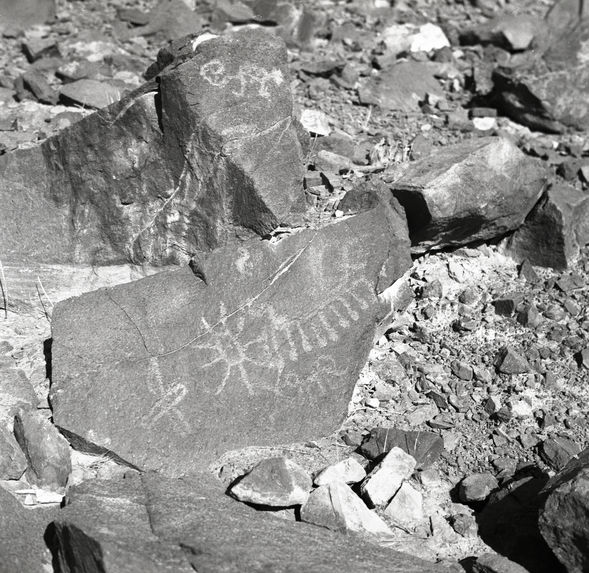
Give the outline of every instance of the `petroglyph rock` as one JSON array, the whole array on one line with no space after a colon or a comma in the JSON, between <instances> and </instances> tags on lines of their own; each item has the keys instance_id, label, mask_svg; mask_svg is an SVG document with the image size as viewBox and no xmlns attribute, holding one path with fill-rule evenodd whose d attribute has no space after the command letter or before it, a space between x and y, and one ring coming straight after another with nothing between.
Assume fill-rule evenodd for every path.
<instances>
[{"instance_id":1,"label":"petroglyph rock","mask_svg":"<svg viewBox=\"0 0 589 573\"><path fill-rule=\"evenodd\" d=\"M51 396L55 422L77 448L110 452L135 466L179 476L212 462L223 452L248 445L268 445L316 438L335 430L344 418L355 382L373 342L375 326L387 309L376 295L400 276L390 273L394 267L402 274L410 265L407 230L386 208L378 207L318 230L303 230L277 242L254 240L243 243L238 249L228 247L217 250L190 268L158 274L129 284L90 293L56 304L53 315L53 382Z\"/></svg>"},{"instance_id":2,"label":"petroglyph rock","mask_svg":"<svg viewBox=\"0 0 589 573\"><path fill-rule=\"evenodd\" d=\"M406 210L408 219L412 244L416 252L488 239L506 234L521 224L542 193L546 182L545 172L540 164L525 156L515 145L505 138L490 137L475 139L441 148L427 157L408 164L406 170L392 185L393 193Z\"/></svg>"},{"instance_id":3,"label":"petroglyph rock","mask_svg":"<svg viewBox=\"0 0 589 573\"><path fill-rule=\"evenodd\" d=\"M126 98L85 118L35 148L0 156L0 240L3 245L3 260L104 264L127 262L160 264L186 262L192 253L214 249L239 235L267 234L283 221L297 202L305 200L302 187L302 154L293 123L285 44L280 39L261 30L245 30L223 38L211 38L194 47L194 56L162 74L160 83L150 82Z\"/></svg>"}]
</instances>

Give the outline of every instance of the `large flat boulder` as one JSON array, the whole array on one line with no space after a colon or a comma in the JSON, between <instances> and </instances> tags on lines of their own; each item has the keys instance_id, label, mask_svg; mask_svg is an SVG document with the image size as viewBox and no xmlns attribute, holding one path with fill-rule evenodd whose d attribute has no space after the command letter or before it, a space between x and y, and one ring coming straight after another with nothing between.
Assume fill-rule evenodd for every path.
<instances>
[{"instance_id":1,"label":"large flat boulder","mask_svg":"<svg viewBox=\"0 0 589 573\"><path fill-rule=\"evenodd\" d=\"M56 263L110 264L127 262L159 264L186 262L192 253L214 249L241 235L267 234L283 221L302 197L302 152L294 129L285 44L279 38L261 30L245 30L225 37L206 40L193 47L193 57L164 73L159 84L153 81L116 103L85 118L35 148L0 156L0 234L4 260Z\"/></svg>"},{"instance_id":2,"label":"large flat boulder","mask_svg":"<svg viewBox=\"0 0 589 573\"><path fill-rule=\"evenodd\" d=\"M133 466L179 476L204 467L226 451L248 445L265 445L307 440L333 432L344 419L355 382L371 348L376 325L387 311L377 295L411 266L406 226L390 206L372 209L323 228L300 231L277 242L253 240L218 250L188 268L162 273L129 284L100 290L56 304L53 314L52 381L51 397L55 423L77 448L111 453Z\"/></svg>"},{"instance_id":3,"label":"large flat boulder","mask_svg":"<svg viewBox=\"0 0 589 573\"><path fill-rule=\"evenodd\" d=\"M124 573L205 571L211 573L266 571L285 573L296 570L323 573L346 571L370 572L443 573L449 569L390 549L376 546L352 535L346 536L304 523L284 520L255 510L224 495L219 482L205 474L183 479L167 479L149 472L142 477L117 481L90 481L74 489L68 497L68 503L54 523L56 532L56 557L62 571L66 573L84 570L108 573Z\"/></svg>"},{"instance_id":4,"label":"large flat boulder","mask_svg":"<svg viewBox=\"0 0 589 573\"><path fill-rule=\"evenodd\" d=\"M519 227L544 190L546 180L545 171L539 163L527 157L509 139L497 137L483 137L435 149L428 157L408 163L404 171L391 185L392 192L406 210L409 225L412 247L418 252L495 238Z\"/></svg>"}]
</instances>

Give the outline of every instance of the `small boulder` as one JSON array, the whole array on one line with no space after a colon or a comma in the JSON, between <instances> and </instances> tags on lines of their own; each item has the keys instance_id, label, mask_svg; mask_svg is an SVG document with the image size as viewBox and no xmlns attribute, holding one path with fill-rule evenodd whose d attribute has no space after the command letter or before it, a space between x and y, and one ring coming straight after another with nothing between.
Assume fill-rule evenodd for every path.
<instances>
[{"instance_id":1,"label":"small boulder","mask_svg":"<svg viewBox=\"0 0 589 573\"><path fill-rule=\"evenodd\" d=\"M14 417L14 434L18 443L25 455L28 463L27 477L30 482L46 489L61 490L65 487L71 470L70 447L68 442L59 432L55 426L38 411L33 409L23 409Z\"/></svg>"},{"instance_id":2,"label":"small boulder","mask_svg":"<svg viewBox=\"0 0 589 573\"><path fill-rule=\"evenodd\" d=\"M328 466L319 472L314 479L314 484L317 486L327 485L334 481L339 481L347 484L361 482L366 476L366 472L362 465L353 457L349 457L335 464Z\"/></svg>"},{"instance_id":3,"label":"small boulder","mask_svg":"<svg viewBox=\"0 0 589 573\"><path fill-rule=\"evenodd\" d=\"M547 484L543 492L546 496L545 502L540 512L539 521L540 532L558 559L565 567L569 573L583 573L589 569L589 450L585 449L580 455L578 459L573 460Z\"/></svg>"},{"instance_id":4,"label":"small boulder","mask_svg":"<svg viewBox=\"0 0 589 573\"><path fill-rule=\"evenodd\" d=\"M386 454L394 447L399 447L416 460L416 469L421 470L429 467L436 462L444 449L444 443L442 437L437 433L426 431L407 431L395 428L379 427L372 430L367 438L361 445L360 452L369 459L374 460Z\"/></svg>"},{"instance_id":5,"label":"small boulder","mask_svg":"<svg viewBox=\"0 0 589 573\"><path fill-rule=\"evenodd\" d=\"M525 358L510 346L504 346L499 352L496 358L495 364L499 373L508 374L520 374L528 372L530 370L530 366Z\"/></svg>"},{"instance_id":6,"label":"small boulder","mask_svg":"<svg viewBox=\"0 0 589 573\"><path fill-rule=\"evenodd\" d=\"M385 504L397 493L403 482L411 476L416 466L416 460L399 447L395 447L390 450L379 464L367 477L364 481L361 487L362 494L369 503L373 506L381 506Z\"/></svg>"},{"instance_id":7,"label":"small boulder","mask_svg":"<svg viewBox=\"0 0 589 573\"><path fill-rule=\"evenodd\" d=\"M0 480L19 480L27 468L27 461L23 453L15 439L12 433L10 433L2 426L0 426Z\"/></svg>"},{"instance_id":8,"label":"small boulder","mask_svg":"<svg viewBox=\"0 0 589 573\"><path fill-rule=\"evenodd\" d=\"M306 522L340 531L350 531L358 533L368 533L374 535L391 535L390 529L382 519L374 511L370 510L358 496L343 482L333 481L314 490L310 495L307 501L301 508L301 520Z\"/></svg>"},{"instance_id":9,"label":"small boulder","mask_svg":"<svg viewBox=\"0 0 589 573\"><path fill-rule=\"evenodd\" d=\"M312 481L308 473L296 463L284 457L267 458L260 462L233 485L230 489L231 494L240 501L273 507L290 507L304 504L312 487Z\"/></svg>"},{"instance_id":10,"label":"small boulder","mask_svg":"<svg viewBox=\"0 0 589 573\"><path fill-rule=\"evenodd\" d=\"M443 147L426 157L407 164L404 171L391 185L392 192L406 210L409 225L410 235L414 251L420 252L435 248L461 245L480 240L485 240L500 236L520 226L544 190L546 178L544 168L534 160L526 156L509 139L498 137L482 137Z\"/></svg>"},{"instance_id":11,"label":"small boulder","mask_svg":"<svg viewBox=\"0 0 589 573\"><path fill-rule=\"evenodd\" d=\"M395 525L398 525L404 528L413 528L423 520L425 516L423 508L423 495L408 482L404 482L393 498L384 510L385 515L389 517Z\"/></svg>"},{"instance_id":12,"label":"small boulder","mask_svg":"<svg viewBox=\"0 0 589 573\"><path fill-rule=\"evenodd\" d=\"M501 555L494 553L486 553L482 555L479 555L473 565L472 573L529 573L528 570L519 564Z\"/></svg>"},{"instance_id":13,"label":"small boulder","mask_svg":"<svg viewBox=\"0 0 589 573\"><path fill-rule=\"evenodd\" d=\"M540 456L544 462L552 468L558 470L562 469L570 460L581 452L581 449L575 441L569 438L561 436L555 436L557 437L545 439L540 446L539 451Z\"/></svg>"},{"instance_id":14,"label":"small boulder","mask_svg":"<svg viewBox=\"0 0 589 573\"><path fill-rule=\"evenodd\" d=\"M473 474L463 479L460 483L458 493L460 501L464 503L480 502L486 500L491 493L498 488L499 485L495 477L491 474L487 472Z\"/></svg>"},{"instance_id":15,"label":"small boulder","mask_svg":"<svg viewBox=\"0 0 589 573\"><path fill-rule=\"evenodd\" d=\"M589 195L566 183L554 183L530 213L523 224L507 241L505 247L508 254L519 261L526 260L533 265L563 270L568 268L579 255L580 250L589 240Z\"/></svg>"}]
</instances>

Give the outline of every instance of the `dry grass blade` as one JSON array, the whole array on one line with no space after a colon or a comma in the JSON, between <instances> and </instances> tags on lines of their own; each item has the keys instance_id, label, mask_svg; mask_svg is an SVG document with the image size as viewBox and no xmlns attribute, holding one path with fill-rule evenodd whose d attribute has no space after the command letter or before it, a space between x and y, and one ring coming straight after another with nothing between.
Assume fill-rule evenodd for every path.
<instances>
[{"instance_id":1,"label":"dry grass blade","mask_svg":"<svg viewBox=\"0 0 589 573\"><path fill-rule=\"evenodd\" d=\"M5 319L8 320L8 292L7 287L4 270L3 266L0 260L0 286L2 290L3 299L4 303L4 309Z\"/></svg>"},{"instance_id":2,"label":"dry grass blade","mask_svg":"<svg viewBox=\"0 0 589 573\"><path fill-rule=\"evenodd\" d=\"M51 299L47 293L39 276L37 276L37 290L40 301L43 307L44 312L46 316L47 320L51 321L51 316L50 312L48 312L42 297L41 294L43 294L48 302L50 306L50 310L53 310L54 304Z\"/></svg>"}]
</instances>

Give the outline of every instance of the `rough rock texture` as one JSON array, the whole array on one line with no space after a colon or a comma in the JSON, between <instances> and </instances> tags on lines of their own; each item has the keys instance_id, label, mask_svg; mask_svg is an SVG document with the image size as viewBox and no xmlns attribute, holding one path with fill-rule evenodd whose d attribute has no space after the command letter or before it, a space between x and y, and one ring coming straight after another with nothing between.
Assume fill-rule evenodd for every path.
<instances>
[{"instance_id":1,"label":"rough rock texture","mask_svg":"<svg viewBox=\"0 0 589 573\"><path fill-rule=\"evenodd\" d=\"M258 240L245 242L238 248L219 249L190 268L162 273L130 284L96 291L55 305L53 316L53 381L51 395L55 422L77 447L98 451L109 451L141 469L158 469L177 476L212 462L220 453L243 446L273 444L311 439L334 431L345 415L353 388L373 341L375 326L385 310L376 293L389 285L410 265L406 229L382 207L352 217L319 230L304 230L276 243Z\"/></svg>"},{"instance_id":2,"label":"rough rock texture","mask_svg":"<svg viewBox=\"0 0 589 573\"><path fill-rule=\"evenodd\" d=\"M0 360L0 423L8 427L12 427L14 416L22 407L36 407L38 399L32 386L23 370L13 367L13 361L6 361Z\"/></svg>"},{"instance_id":3,"label":"rough rock texture","mask_svg":"<svg viewBox=\"0 0 589 573\"><path fill-rule=\"evenodd\" d=\"M148 473L141 478L142 485L135 479L112 482L91 481L75 489L66 507L55 522L58 560L65 573L81 570L99 570L105 573L136 573L156 571L201 571L224 573L255 571L290 572L295 570L328 573L350 570L369 573L387 572L392 573L442 573L448 569L389 549L376 547L353 536L345 536L306 524L283 520L254 510L224 495L218 483L207 474L173 481Z\"/></svg>"},{"instance_id":4,"label":"rough rock texture","mask_svg":"<svg viewBox=\"0 0 589 573\"><path fill-rule=\"evenodd\" d=\"M188 573L193 571L180 548L172 544L161 542L151 529L146 505L147 499L139 477L135 477L117 481L90 480L70 490L66 499L67 505L58 515L54 523L55 553L60 569L63 573L76 573L80 571L100 571L104 573Z\"/></svg>"},{"instance_id":5,"label":"rough rock texture","mask_svg":"<svg viewBox=\"0 0 589 573\"><path fill-rule=\"evenodd\" d=\"M416 464L415 459L400 448L395 447L390 450L379 464L366 478L362 484L361 489L362 494L369 502L373 506L378 506L386 504L397 492L401 486L404 480L408 479L414 471Z\"/></svg>"},{"instance_id":6,"label":"rough rock texture","mask_svg":"<svg viewBox=\"0 0 589 573\"><path fill-rule=\"evenodd\" d=\"M340 481L333 481L314 490L301 508L300 516L302 521L337 531L346 531L377 536L391 536L391 529L377 513L369 509L359 497L353 492L349 486Z\"/></svg>"},{"instance_id":7,"label":"rough rock texture","mask_svg":"<svg viewBox=\"0 0 589 573\"><path fill-rule=\"evenodd\" d=\"M54 425L37 410L29 409L23 409L15 416L14 425L14 435L26 457L28 464L27 478L32 483L48 489L60 490L65 487L71 468L70 450L67 441L58 431Z\"/></svg>"},{"instance_id":8,"label":"rough rock texture","mask_svg":"<svg viewBox=\"0 0 589 573\"><path fill-rule=\"evenodd\" d=\"M538 53L542 53L542 58L533 59L529 65L519 69L499 68L493 75L498 105L515 120L533 129L554 133L561 133L570 127L581 130L586 129L589 125L589 106L586 95L589 84L589 65L587 61L587 40L589 36L588 18L589 13L582 0L561 0L556 2L546 15L545 22L546 32L538 38Z\"/></svg>"},{"instance_id":9,"label":"rough rock texture","mask_svg":"<svg viewBox=\"0 0 589 573\"><path fill-rule=\"evenodd\" d=\"M8 432L4 427L0 427L0 479L9 480L19 480L27 468L27 461L23 453L15 439L12 433Z\"/></svg>"},{"instance_id":10,"label":"rough rock texture","mask_svg":"<svg viewBox=\"0 0 589 573\"><path fill-rule=\"evenodd\" d=\"M425 158L409 163L405 171L391 186L393 193L406 210L412 244L416 252L488 239L504 235L521 224L540 196L545 187L545 175L542 166L526 156L508 139L497 137L476 139L443 147Z\"/></svg>"},{"instance_id":11,"label":"rough rock texture","mask_svg":"<svg viewBox=\"0 0 589 573\"><path fill-rule=\"evenodd\" d=\"M231 240L237 234L269 233L283 220L302 197L302 155L292 118L292 103L284 43L267 32L250 30L203 42L195 48L194 57L163 74L159 86L150 82L124 99L85 118L34 148L0 156L0 238L3 244L3 261L22 260L50 263L78 263L109 264L128 261L158 264L186 261L193 252L210 250Z\"/></svg>"},{"instance_id":12,"label":"rough rock texture","mask_svg":"<svg viewBox=\"0 0 589 573\"><path fill-rule=\"evenodd\" d=\"M528 573L527 569L501 555L491 553L487 553L477 557L476 561L473 565L473 573Z\"/></svg>"},{"instance_id":13,"label":"rough rock texture","mask_svg":"<svg viewBox=\"0 0 589 573\"><path fill-rule=\"evenodd\" d=\"M362 104L369 105L377 105L385 109L413 112L420 110L420 102L424 101L427 93L442 98L442 91L439 83L435 78L432 70L427 63L419 62L403 62L395 65L378 76L365 81L359 90L359 97Z\"/></svg>"},{"instance_id":14,"label":"rough rock texture","mask_svg":"<svg viewBox=\"0 0 589 573\"><path fill-rule=\"evenodd\" d=\"M25 29L36 24L42 24L54 18L56 13L56 4L55 0L0 0L0 31L3 29L11 30L18 29Z\"/></svg>"},{"instance_id":15,"label":"rough rock texture","mask_svg":"<svg viewBox=\"0 0 589 573\"><path fill-rule=\"evenodd\" d=\"M366 476L366 472L363 466L353 457L349 457L336 463L326 467L317 474L314 479L315 486L327 485L335 481L339 481L345 483L357 483L363 480Z\"/></svg>"},{"instance_id":16,"label":"rough rock texture","mask_svg":"<svg viewBox=\"0 0 589 573\"><path fill-rule=\"evenodd\" d=\"M230 488L230 493L240 501L274 507L289 507L303 504L307 499L312 486L310 475L296 463L283 457L269 458L260 462Z\"/></svg>"},{"instance_id":17,"label":"rough rock texture","mask_svg":"<svg viewBox=\"0 0 589 573\"><path fill-rule=\"evenodd\" d=\"M546 474L524 475L512 480L504 487L491 495L483 510L478 516L479 533L483 541L499 553L535 573L562 573L562 567L542 537L538 524L538 514L542 501L540 493L548 481Z\"/></svg>"},{"instance_id":18,"label":"rough rock texture","mask_svg":"<svg viewBox=\"0 0 589 573\"><path fill-rule=\"evenodd\" d=\"M473 474L463 479L460 483L458 491L459 500L465 503L469 503L483 501L499 486L497 480L491 473L485 472Z\"/></svg>"},{"instance_id":19,"label":"rough rock texture","mask_svg":"<svg viewBox=\"0 0 589 573\"><path fill-rule=\"evenodd\" d=\"M395 428L380 427L372 430L368 437L361 445L361 453L369 459L379 459L394 447L398 447L402 449L416 460L416 469L420 470L431 466L439 457L444 450L444 445L442 437L434 432L420 431L407 431Z\"/></svg>"},{"instance_id":20,"label":"rough rock texture","mask_svg":"<svg viewBox=\"0 0 589 573\"><path fill-rule=\"evenodd\" d=\"M46 573L51 570L51 555L43 539L47 525L53 518L55 510L32 510L24 508L9 492L0 487L0 573L14 573L18 572L35 573Z\"/></svg>"},{"instance_id":21,"label":"rough rock texture","mask_svg":"<svg viewBox=\"0 0 589 573\"><path fill-rule=\"evenodd\" d=\"M506 251L518 261L527 260L534 265L564 270L578 257L580 250L589 240L589 195L563 182L551 185L542 198L529 214L524 223L508 240L506 246Z\"/></svg>"},{"instance_id":22,"label":"rough rock texture","mask_svg":"<svg viewBox=\"0 0 589 573\"><path fill-rule=\"evenodd\" d=\"M542 535L561 563L565 566L568 573L580 573L589 570L589 448L580 453L578 459L574 459L558 474L548 483L543 493L549 494L540 513L539 524Z\"/></svg>"}]
</instances>

